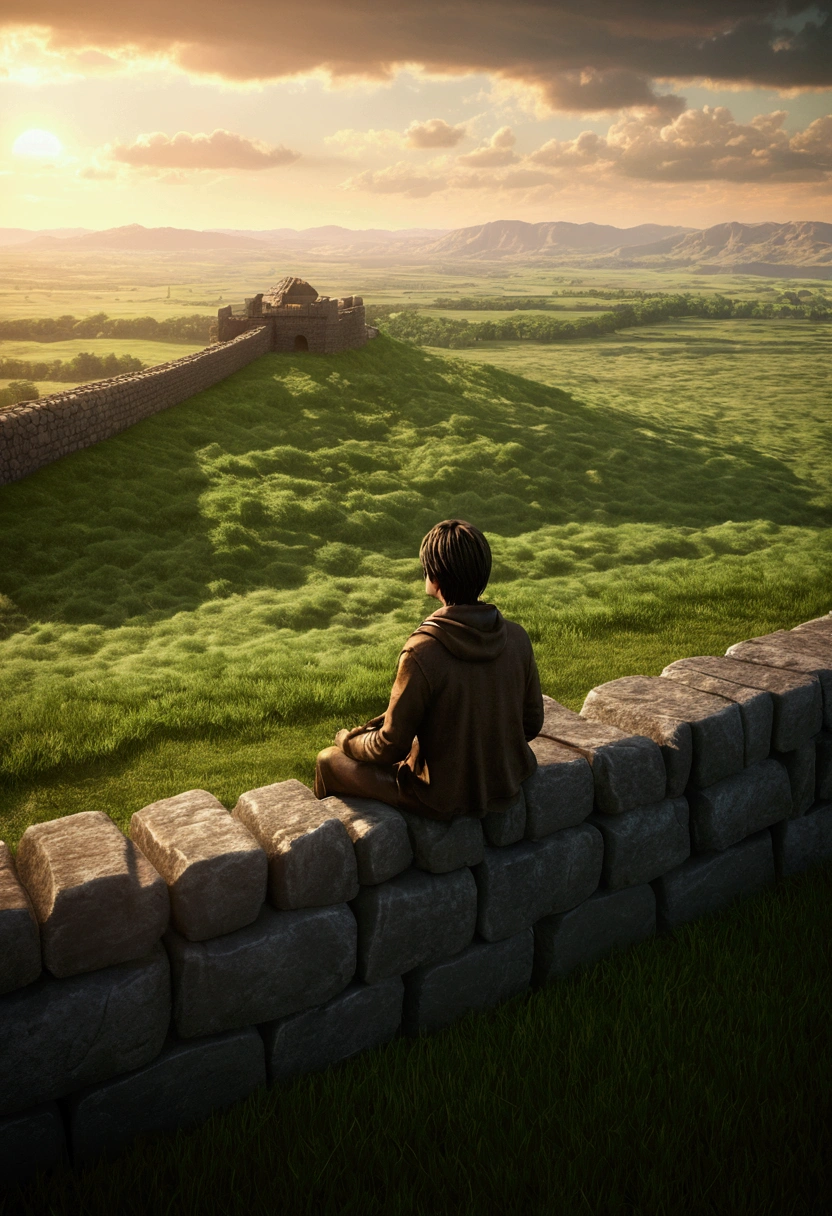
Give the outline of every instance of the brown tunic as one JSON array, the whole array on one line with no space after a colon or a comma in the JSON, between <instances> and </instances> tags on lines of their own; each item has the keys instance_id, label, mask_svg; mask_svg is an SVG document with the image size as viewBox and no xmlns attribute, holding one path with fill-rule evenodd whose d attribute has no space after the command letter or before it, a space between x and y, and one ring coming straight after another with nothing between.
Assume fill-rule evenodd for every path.
<instances>
[{"instance_id":1,"label":"brown tunic","mask_svg":"<svg viewBox=\"0 0 832 1216\"><path fill-rule=\"evenodd\" d=\"M344 753L356 760L383 765L398 764L397 774L403 805L415 798L437 817L447 818L462 814L484 815L515 796L524 780L536 769L536 759L527 742L538 734L543 724L543 705L538 674L530 641L522 626L505 620L492 604L441 606L410 636L400 655L395 681L385 715L351 731L342 744Z\"/></svg>"}]
</instances>

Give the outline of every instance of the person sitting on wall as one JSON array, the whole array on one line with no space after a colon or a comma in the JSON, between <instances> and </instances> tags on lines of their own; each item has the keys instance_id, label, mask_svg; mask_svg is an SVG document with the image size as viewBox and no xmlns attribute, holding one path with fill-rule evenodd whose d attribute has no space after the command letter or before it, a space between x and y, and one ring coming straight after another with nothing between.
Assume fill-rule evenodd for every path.
<instances>
[{"instance_id":1,"label":"person sitting on wall","mask_svg":"<svg viewBox=\"0 0 832 1216\"><path fill-rule=\"evenodd\" d=\"M543 698L530 639L521 625L505 620L496 607L479 599L489 579L492 562L489 544L479 528L456 518L437 524L425 537L419 551L427 595L439 600L441 606L410 635L399 657L395 680L386 712L360 727L338 730L333 745L318 754L314 790L319 799L335 794L367 797L438 820L505 810L537 766L529 742L543 726Z\"/></svg>"}]
</instances>

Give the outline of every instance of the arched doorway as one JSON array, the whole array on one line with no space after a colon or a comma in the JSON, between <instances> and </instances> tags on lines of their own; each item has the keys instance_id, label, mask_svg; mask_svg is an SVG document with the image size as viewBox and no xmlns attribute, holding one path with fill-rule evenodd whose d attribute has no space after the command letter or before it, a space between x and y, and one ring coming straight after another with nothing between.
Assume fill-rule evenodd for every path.
<instances>
[{"instance_id":1,"label":"arched doorway","mask_svg":"<svg viewBox=\"0 0 832 1216\"><path fill-rule=\"evenodd\" d=\"M294 340L294 348L295 352L307 352L309 348L307 338L302 335L297 335Z\"/></svg>"}]
</instances>

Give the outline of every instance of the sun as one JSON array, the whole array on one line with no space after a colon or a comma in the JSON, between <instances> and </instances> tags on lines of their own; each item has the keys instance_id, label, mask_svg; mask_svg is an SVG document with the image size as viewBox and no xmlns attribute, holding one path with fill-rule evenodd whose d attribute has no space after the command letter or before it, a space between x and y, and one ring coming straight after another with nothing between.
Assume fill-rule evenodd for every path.
<instances>
[{"instance_id":1,"label":"sun","mask_svg":"<svg viewBox=\"0 0 832 1216\"><path fill-rule=\"evenodd\" d=\"M20 134L14 142L12 150L15 155L38 159L53 159L60 155L63 149L61 141L51 132L37 128L28 130Z\"/></svg>"}]
</instances>

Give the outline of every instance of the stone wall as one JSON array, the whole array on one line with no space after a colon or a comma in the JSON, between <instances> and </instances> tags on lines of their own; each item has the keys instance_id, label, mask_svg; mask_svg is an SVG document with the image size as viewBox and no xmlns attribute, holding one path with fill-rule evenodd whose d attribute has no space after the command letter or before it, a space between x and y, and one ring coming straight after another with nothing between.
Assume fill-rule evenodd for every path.
<instances>
[{"instance_id":1,"label":"stone wall","mask_svg":"<svg viewBox=\"0 0 832 1216\"><path fill-rule=\"evenodd\" d=\"M70 1157L78 1165L121 1149L136 1135L192 1124L260 1087L338 1063L399 1035L430 1031L590 963L612 950L669 930L832 856L832 615L731 647L727 655L671 662L660 677L621 678L591 690L579 715L547 697L543 731L533 743L539 766L506 814L435 823L368 800L331 797L321 801L294 779L243 793L231 813L207 791L194 790L149 805L132 816L129 839L101 812L87 812L28 827L15 854L0 845L0 1177L10 1180Z\"/></svg>"},{"instance_id":2,"label":"stone wall","mask_svg":"<svg viewBox=\"0 0 832 1216\"><path fill-rule=\"evenodd\" d=\"M272 333L269 327L261 325L229 341L213 345L200 352L143 371L81 386L0 412L0 485L15 481L71 452L90 446L124 430L145 418L181 402L221 381L272 349Z\"/></svg>"}]
</instances>

